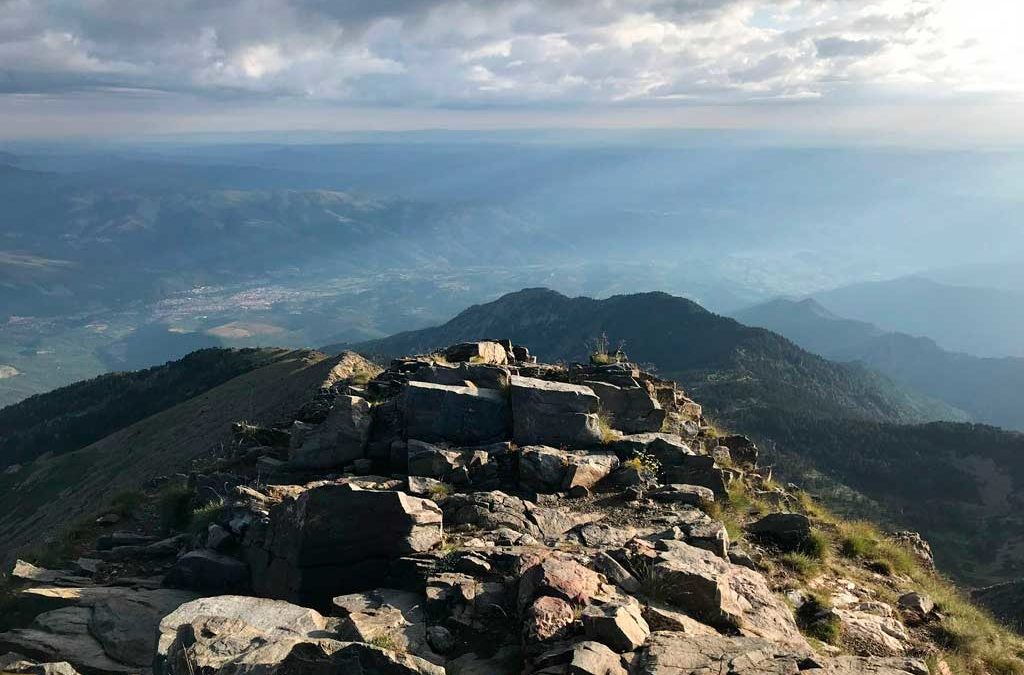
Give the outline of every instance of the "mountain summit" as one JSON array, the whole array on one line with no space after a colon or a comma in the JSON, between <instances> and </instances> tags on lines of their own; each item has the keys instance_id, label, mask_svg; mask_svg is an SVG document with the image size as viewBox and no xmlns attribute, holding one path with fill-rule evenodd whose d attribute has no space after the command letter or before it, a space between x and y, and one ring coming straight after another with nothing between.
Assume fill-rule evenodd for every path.
<instances>
[{"instance_id":1,"label":"mountain summit","mask_svg":"<svg viewBox=\"0 0 1024 675\"><path fill-rule=\"evenodd\" d=\"M834 517L797 488L778 485L750 438L718 432L677 385L624 359L620 351L598 350L587 363L545 364L520 343L502 339L463 341L426 355L404 355L382 370L350 352L331 360L311 358L280 379L295 378L274 424L234 421L231 440L191 464L188 477L152 478L131 499L122 496L80 526L71 541L15 564L0 616L0 666L8 671L98 675L376 674L381 675L673 675L726 672L741 675L926 675L939 673L1019 672L1024 642L989 619L934 571L928 544L913 532L889 533Z\"/></svg>"}]
</instances>

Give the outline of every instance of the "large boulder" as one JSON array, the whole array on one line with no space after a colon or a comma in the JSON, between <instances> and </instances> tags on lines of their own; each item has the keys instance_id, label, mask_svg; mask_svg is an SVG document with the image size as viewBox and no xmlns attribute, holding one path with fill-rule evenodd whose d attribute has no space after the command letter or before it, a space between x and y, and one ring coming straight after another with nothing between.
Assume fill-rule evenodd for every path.
<instances>
[{"instance_id":1,"label":"large boulder","mask_svg":"<svg viewBox=\"0 0 1024 675\"><path fill-rule=\"evenodd\" d=\"M509 369L503 366L478 363L468 363L464 362L452 364L421 361L407 368L409 380L437 384L455 386L468 386L472 385L484 389L502 390L508 387L510 375Z\"/></svg>"},{"instance_id":2,"label":"large boulder","mask_svg":"<svg viewBox=\"0 0 1024 675\"><path fill-rule=\"evenodd\" d=\"M599 590L601 582L598 574L574 561L549 557L525 570L520 579L517 597L517 605L521 611L530 605L535 598L542 596L557 597L574 604L586 604Z\"/></svg>"},{"instance_id":3,"label":"large boulder","mask_svg":"<svg viewBox=\"0 0 1024 675\"><path fill-rule=\"evenodd\" d=\"M614 602L601 605L593 605L584 609L582 616L583 627L588 638L604 644L617 652L630 652L642 646L652 631L643 617L640 605L635 602Z\"/></svg>"},{"instance_id":4,"label":"large boulder","mask_svg":"<svg viewBox=\"0 0 1024 675\"><path fill-rule=\"evenodd\" d=\"M599 444L603 438L597 413L600 407L600 400L589 387L518 376L513 376L510 383L514 441L520 445L580 446L584 447Z\"/></svg>"},{"instance_id":5,"label":"large boulder","mask_svg":"<svg viewBox=\"0 0 1024 675\"><path fill-rule=\"evenodd\" d=\"M802 663L810 654L810 650L796 650L759 638L665 632L657 632L652 634L641 651L635 671L640 675L668 675L726 673L733 675L796 675L800 672Z\"/></svg>"},{"instance_id":6,"label":"large boulder","mask_svg":"<svg viewBox=\"0 0 1024 675\"><path fill-rule=\"evenodd\" d=\"M68 662L37 663L22 655L12 652L0 655L0 673L15 675L80 675Z\"/></svg>"},{"instance_id":7,"label":"large boulder","mask_svg":"<svg viewBox=\"0 0 1024 675\"><path fill-rule=\"evenodd\" d=\"M521 534L537 537L544 536L541 529L532 515L532 508L523 500L500 491L490 491L453 495L445 500L443 505L446 524L451 527L464 526L487 531L494 531L507 528Z\"/></svg>"},{"instance_id":8,"label":"large boulder","mask_svg":"<svg viewBox=\"0 0 1024 675\"><path fill-rule=\"evenodd\" d=\"M338 596L332 600L332 614L341 618L337 628L338 637L342 640L364 642L386 642L399 651L410 653L436 663L443 663L443 658L434 653L428 641L424 608L425 598L420 594L407 591L391 589L377 589L368 592Z\"/></svg>"},{"instance_id":9,"label":"large boulder","mask_svg":"<svg viewBox=\"0 0 1024 675\"><path fill-rule=\"evenodd\" d=\"M502 343L495 341L477 341L475 342L466 342L453 345L447 348L444 353L446 360L453 362L466 362L503 365L509 362L511 344L508 349Z\"/></svg>"},{"instance_id":10,"label":"large boulder","mask_svg":"<svg viewBox=\"0 0 1024 675\"><path fill-rule=\"evenodd\" d=\"M530 675L628 675L620 656L603 644L593 641L582 641L574 644L562 644L539 656L534 662L535 668Z\"/></svg>"},{"instance_id":11,"label":"large boulder","mask_svg":"<svg viewBox=\"0 0 1024 675\"><path fill-rule=\"evenodd\" d=\"M315 611L278 601L240 596L221 596L202 599L182 606L161 622L154 668L155 675L218 675L288 673L299 675L317 675L330 672L379 673L383 675L444 675L444 669L417 657L361 643L336 641L329 621Z\"/></svg>"},{"instance_id":12,"label":"large boulder","mask_svg":"<svg viewBox=\"0 0 1024 675\"><path fill-rule=\"evenodd\" d=\"M563 490L578 493L587 493L600 481L618 467L619 463L617 456L612 451L583 451L571 452L545 446L527 446L520 449L519 470L519 481L521 486L539 493L551 493Z\"/></svg>"},{"instance_id":13,"label":"large boulder","mask_svg":"<svg viewBox=\"0 0 1024 675\"><path fill-rule=\"evenodd\" d=\"M195 594L169 589L139 590L123 587L53 587L30 589L32 594L47 598L54 603L67 603L63 607L39 614L30 626L0 634L0 653L10 650L47 663L67 662L84 673L136 673L151 663L156 643L156 629L161 619L183 603L195 598Z\"/></svg>"},{"instance_id":14,"label":"large boulder","mask_svg":"<svg viewBox=\"0 0 1024 675\"><path fill-rule=\"evenodd\" d=\"M510 410L507 396L501 390L480 388L473 386L456 386L410 381L401 395L399 405L404 423L405 437L428 442L445 441L461 445L498 442L508 438L510 426Z\"/></svg>"},{"instance_id":15,"label":"large boulder","mask_svg":"<svg viewBox=\"0 0 1024 675\"><path fill-rule=\"evenodd\" d=\"M812 537L812 528L810 519L805 515L797 513L771 513L761 518L747 527L749 533L762 542L773 544L784 551L796 551L805 547Z\"/></svg>"},{"instance_id":16,"label":"large boulder","mask_svg":"<svg viewBox=\"0 0 1024 675\"><path fill-rule=\"evenodd\" d=\"M736 631L743 635L761 637L774 642L806 646L789 608L772 593L764 577L755 571L732 564L711 552L679 541L664 542L652 571L665 589L666 600L704 623Z\"/></svg>"},{"instance_id":17,"label":"large boulder","mask_svg":"<svg viewBox=\"0 0 1024 675\"><path fill-rule=\"evenodd\" d=\"M252 573L253 588L256 594L319 606L326 605L335 595L386 586L390 562L398 557L428 551L438 545L442 538L442 511L433 501L393 491L366 490L352 484L328 483L311 487L271 508L268 526L261 532L250 529L246 550Z\"/></svg>"},{"instance_id":18,"label":"large boulder","mask_svg":"<svg viewBox=\"0 0 1024 675\"><path fill-rule=\"evenodd\" d=\"M312 428L300 427L292 432L289 464L294 467L319 469L340 468L364 456L372 418L370 405L365 399L354 396L339 396L322 423Z\"/></svg>"},{"instance_id":19,"label":"large boulder","mask_svg":"<svg viewBox=\"0 0 1024 675\"><path fill-rule=\"evenodd\" d=\"M628 434L661 431L667 413L656 400L652 398L647 389L638 385L634 382L632 386L620 386L599 381L585 381L584 384L592 389L599 398L602 412L607 414L613 427Z\"/></svg>"}]
</instances>

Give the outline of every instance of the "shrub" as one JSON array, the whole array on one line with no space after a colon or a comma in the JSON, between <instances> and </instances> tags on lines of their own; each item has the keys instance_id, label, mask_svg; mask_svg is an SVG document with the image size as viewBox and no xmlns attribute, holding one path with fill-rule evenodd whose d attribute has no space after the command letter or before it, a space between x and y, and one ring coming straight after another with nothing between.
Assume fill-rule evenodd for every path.
<instances>
[{"instance_id":1,"label":"shrub","mask_svg":"<svg viewBox=\"0 0 1024 675\"><path fill-rule=\"evenodd\" d=\"M809 557L819 561L826 561L832 552L832 542L829 536L823 531L817 528L812 528L810 534L800 547L800 551Z\"/></svg>"},{"instance_id":2,"label":"shrub","mask_svg":"<svg viewBox=\"0 0 1024 675\"><path fill-rule=\"evenodd\" d=\"M389 633L381 633L371 638L367 643L373 646L386 650L394 652L404 652L405 650L401 648L394 636Z\"/></svg>"},{"instance_id":3,"label":"shrub","mask_svg":"<svg viewBox=\"0 0 1024 675\"><path fill-rule=\"evenodd\" d=\"M431 499L436 501L450 496L453 492L452 486L442 482L431 486L429 493Z\"/></svg>"}]
</instances>

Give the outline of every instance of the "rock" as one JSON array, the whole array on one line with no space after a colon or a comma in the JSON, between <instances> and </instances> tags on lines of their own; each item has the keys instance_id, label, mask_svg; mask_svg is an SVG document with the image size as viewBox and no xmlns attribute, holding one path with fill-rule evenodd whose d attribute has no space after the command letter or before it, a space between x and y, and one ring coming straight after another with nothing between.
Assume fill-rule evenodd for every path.
<instances>
[{"instance_id":1,"label":"rock","mask_svg":"<svg viewBox=\"0 0 1024 675\"><path fill-rule=\"evenodd\" d=\"M897 603L901 610L912 614L922 618L932 613L935 608L935 603L928 595L917 592L909 592L899 597Z\"/></svg>"},{"instance_id":2,"label":"rock","mask_svg":"<svg viewBox=\"0 0 1024 675\"><path fill-rule=\"evenodd\" d=\"M533 601L525 612L523 623L524 640L529 643L544 642L564 637L575 622L574 607L561 598L549 596L542 596Z\"/></svg>"},{"instance_id":3,"label":"rock","mask_svg":"<svg viewBox=\"0 0 1024 675\"><path fill-rule=\"evenodd\" d=\"M591 389L587 387L518 376L513 376L510 383L513 426L513 439L521 446L538 445L587 447L599 444L603 440L597 413L600 401Z\"/></svg>"},{"instance_id":4,"label":"rock","mask_svg":"<svg viewBox=\"0 0 1024 675\"><path fill-rule=\"evenodd\" d=\"M434 502L400 492L367 490L353 484L327 483L306 489L293 499L287 499L271 508L269 522L263 535L251 531L247 537L247 558L252 569L253 589L261 595L323 606L334 596L386 585L390 561L406 555L428 551L438 545L442 538L442 511Z\"/></svg>"},{"instance_id":5,"label":"rock","mask_svg":"<svg viewBox=\"0 0 1024 675\"><path fill-rule=\"evenodd\" d=\"M474 653L465 654L448 662L447 669L449 675L519 675L523 672L522 665L522 656L519 648L515 646L506 646L499 649L491 656L484 656Z\"/></svg>"},{"instance_id":6,"label":"rock","mask_svg":"<svg viewBox=\"0 0 1024 675\"><path fill-rule=\"evenodd\" d=\"M647 623L651 631L668 631L690 635L709 635L716 636L720 634L713 628L695 620L685 614L662 607L647 604L642 611L642 616Z\"/></svg>"},{"instance_id":7,"label":"rock","mask_svg":"<svg viewBox=\"0 0 1024 675\"><path fill-rule=\"evenodd\" d=\"M96 547L97 551L104 551L123 546L135 546L146 545L158 541L158 537L127 532L119 532L103 535L97 538Z\"/></svg>"},{"instance_id":8,"label":"rock","mask_svg":"<svg viewBox=\"0 0 1024 675\"><path fill-rule=\"evenodd\" d=\"M908 548L927 569L934 569L934 559L930 545L919 533L910 531L902 531L891 534L891 537Z\"/></svg>"},{"instance_id":9,"label":"rock","mask_svg":"<svg viewBox=\"0 0 1024 675\"><path fill-rule=\"evenodd\" d=\"M730 478L728 473L716 464L712 457L701 455L683 455L678 458L678 463L674 465L663 466L662 476L665 483L677 483L701 486L711 489L718 496L726 496Z\"/></svg>"},{"instance_id":10,"label":"rock","mask_svg":"<svg viewBox=\"0 0 1024 675\"><path fill-rule=\"evenodd\" d=\"M169 571L164 580L165 585L172 588L186 589L211 594L238 594L246 592L250 585L249 567L242 560L207 549L199 549L187 553L177 560L173 568Z\"/></svg>"},{"instance_id":11,"label":"rock","mask_svg":"<svg viewBox=\"0 0 1024 675\"><path fill-rule=\"evenodd\" d=\"M590 641L583 641L570 645L563 645L543 654L535 660L535 668L532 675L627 675L627 670L623 667L621 658L606 646L598 642Z\"/></svg>"},{"instance_id":12,"label":"rock","mask_svg":"<svg viewBox=\"0 0 1024 675\"><path fill-rule=\"evenodd\" d=\"M632 651L643 645L651 631L647 623L642 616L640 606L634 603L610 603L602 605L592 605L584 609L582 619L584 630L588 638L603 643L616 652Z\"/></svg>"},{"instance_id":13,"label":"rock","mask_svg":"<svg viewBox=\"0 0 1024 675\"><path fill-rule=\"evenodd\" d=\"M758 449L751 439L742 435L729 435L717 438L718 445L728 449L731 462L738 466L746 468L756 468L758 459Z\"/></svg>"},{"instance_id":14,"label":"rock","mask_svg":"<svg viewBox=\"0 0 1024 675\"><path fill-rule=\"evenodd\" d=\"M666 600L673 606L682 609L695 618L709 625L737 630L743 635L762 637L777 643L806 644L798 630L790 610L771 592L764 577L749 569L733 565L708 551L694 547L682 542L663 542L668 550L659 553L653 571L665 589Z\"/></svg>"},{"instance_id":15,"label":"rock","mask_svg":"<svg viewBox=\"0 0 1024 675\"><path fill-rule=\"evenodd\" d=\"M463 466L462 458L459 452L445 449L419 440L410 439L407 444L407 471L410 476L416 476L433 478L443 481L450 480L453 474Z\"/></svg>"},{"instance_id":16,"label":"rock","mask_svg":"<svg viewBox=\"0 0 1024 675\"><path fill-rule=\"evenodd\" d=\"M510 375L509 369L499 365L460 362L455 364L418 362L408 375L409 381L414 381L453 386L466 386L471 385L484 389L504 390L508 387Z\"/></svg>"},{"instance_id":17,"label":"rock","mask_svg":"<svg viewBox=\"0 0 1024 675\"><path fill-rule=\"evenodd\" d=\"M551 493L566 490L575 496L586 494L601 480L612 472L619 464L617 456L612 452L605 451L587 452L569 452L546 446L526 446L520 449L519 480L521 486L539 493Z\"/></svg>"},{"instance_id":18,"label":"rock","mask_svg":"<svg viewBox=\"0 0 1024 675\"><path fill-rule=\"evenodd\" d=\"M447 489L445 484L442 481L425 477L410 475L407 480L408 492L413 495L431 498L441 494Z\"/></svg>"},{"instance_id":19,"label":"rock","mask_svg":"<svg viewBox=\"0 0 1024 675\"><path fill-rule=\"evenodd\" d=\"M446 523L451 527L460 526L470 526L481 530L496 531L506 527L519 535L528 535L535 538L543 536L540 528L527 510L527 502L498 491L453 495L444 501L443 505Z\"/></svg>"},{"instance_id":20,"label":"rock","mask_svg":"<svg viewBox=\"0 0 1024 675\"><path fill-rule=\"evenodd\" d=\"M705 505L714 502L715 498L714 492L708 488L700 486L675 484L667 484L659 487L647 493L650 498L660 502L679 503L697 506Z\"/></svg>"},{"instance_id":21,"label":"rock","mask_svg":"<svg viewBox=\"0 0 1024 675\"><path fill-rule=\"evenodd\" d=\"M694 451L678 436L671 433L647 433L627 435L615 441L612 446L623 456L631 456L642 455L653 457L663 468L681 465L685 458L694 456Z\"/></svg>"},{"instance_id":22,"label":"rock","mask_svg":"<svg viewBox=\"0 0 1024 675\"><path fill-rule=\"evenodd\" d=\"M748 532L760 541L776 545L783 551L797 551L805 547L811 536L812 529L810 520L805 515L796 513L773 513L765 516L747 527Z\"/></svg>"},{"instance_id":23,"label":"rock","mask_svg":"<svg viewBox=\"0 0 1024 675\"><path fill-rule=\"evenodd\" d=\"M647 389L638 385L630 386L619 386L599 381L585 381L584 385L590 387L599 398L601 410L610 417L611 426L628 434L661 431L667 413L656 400L652 398Z\"/></svg>"},{"instance_id":24,"label":"rock","mask_svg":"<svg viewBox=\"0 0 1024 675\"><path fill-rule=\"evenodd\" d=\"M10 652L0 656L0 672L15 675L80 675L68 662L37 663L20 654Z\"/></svg>"},{"instance_id":25,"label":"rock","mask_svg":"<svg viewBox=\"0 0 1024 675\"><path fill-rule=\"evenodd\" d=\"M138 590L126 587L85 586L80 588L66 587L44 587L31 589L27 592L36 597L45 598L51 603L64 603L64 607L39 614L30 626L0 634L0 649L10 649L47 662L67 661L83 672L111 673L134 672L152 662L157 625L163 617L182 604L195 598L195 594L169 589Z\"/></svg>"},{"instance_id":26,"label":"rock","mask_svg":"<svg viewBox=\"0 0 1024 675\"><path fill-rule=\"evenodd\" d=\"M422 595L406 591L389 589L378 589L369 592L340 596L333 599L333 614L343 618L337 627L338 638L348 641L370 642L386 638L395 650L407 652L439 664L444 660L433 652L428 641L424 608L425 600Z\"/></svg>"},{"instance_id":27,"label":"rock","mask_svg":"<svg viewBox=\"0 0 1024 675\"><path fill-rule=\"evenodd\" d=\"M234 538L232 534L218 524L213 523L208 526L206 541L207 548L215 551L222 552L230 547L234 542Z\"/></svg>"},{"instance_id":28,"label":"rock","mask_svg":"<svg viewBox=\"0 0 1024 675\"><path fill-rule=\"evenodd\" d=\"M404 423L405 437L430 442L445 441L460 445L497 442L508 438L510 426L510 410L507 396L500 390L461 386L451 386L411 381L401 395L399 405Z\"/></svg>"},{"instance_id":29,"label":"rock","mask_svg":"<svg viewBox=\"0 0 1024 675\"><path fill-rule=\"evenodd\" d=\"M363 457L369 436L371 420L370 404L364 399L356 396L338 396L323 423L307 431L292 433L288 463L291 467L317 469L338 468Z\"/></svg>"},{"instance_id":30,"label":"rock","mask_svg":"<svg viewBox=\"0 0 1024 675\"><path fill-rule=\"evenodd\" d=\"M561 560L553 558L548 558L527 569L520 578L518 592L518 606L522 612L535 598L544 595L550 595L575 604L586 604L592 596L598 592L600 585L600 579L596 573L571 560Z\"/></svg>"},{"instance_id":31,"label":"rock","mask_svg":"<svg viewBox=\"0 0 1024 675\"><path fill-rule=\"evenodd\" d=\"M509 357L509 351L500 343L492 341L481 341L460 343L449 347L444 352L446 360L453 362L467 362L494 364L507 364Z\"/></svg>"},{"instance_id":32,"label":"rock","mask_svg":"<svg viewBox=\"0 0 1024 675\"><path fill-rule=\"evenodd\" d=\"M455 646L455 641L450 631L446 627L434 625L436 626L431 626L426 629L426 635L428 643L434 651L440 654L445 654L451 651Z\"/></svg>"},{"instance_id":33,"label":"rock","mask_svg":"<svg viewBox=\"0 0 1024 675\"><path fill-rule=\"evenodd\" d=\"M96 524L101 525L110 525L118 523L121 519L120 515L116 513L108 513L103 515L96 519Z\"/></svg>"},{"instance_id":34,"label":"rock","mask_svg":"<svg viewBox=\"0 0 1024 675\"><path fill-rule=\"evenodd\" d=\"M728 637L717 635L690 635L683 633L657 632L652 634L641 651L635 670L636 675L669 675L726 673L738 675L795 675L802 672L800 666L811 650L792 649L759 638L743 637Z\"/></svg>"},{"instance_id":35,"label":"rock","mask_svg":"<svg viewBox=\"0 0 1024 675\"><path fill-rule=\"evenodd\" d=\"M508 608L506 609L506 590L503 583L493 582L482 582L474 577L464 574L447 572L428 577L426 585L427 611L433 616L445 617L446 623L459 625L476 630L493 629L493 619L497 619L497 625L507 625Z\"/></svg>"},{"instance_id":36,"label":"rock","mask_svg":"<svg viewBox=\"0 0 1024 675\"><path fill-rule=\"evenodd\" d=\"M15 651L46 662L67 661L80 671L105 675L137 673L138 667L119 662L106 653L102 645L90 632L89 627L92 616L92 608L75 606L63 608L39 614L28 628L17 629L0 634L0 651Z\"/></svg>"},{"instance_id":37,"label":"rock","mask_svg":"<svg viewBox=\"0 0 1024 675\"><path fill-rule=\"evenodd\" d=\"M36 583L71 585L89 584L89 579L79 576L67 571L56 571L38 567L25 561L17 559L11 572L13 578Z\"/></svg>"},{"instance_id":38,"label":"rock","mask_svg":"<svg viewBox=\"0 0 1024 675\"><path fill-rule=\"evenodd\" d=\"M866 612L838 608L831 611L841 622L844 643L851 645L860 653L878 656L899 656L904 654L909 637L903 625L895 619Z\"/></svg>"},{"instance_id":39,"label":"rock","mask_svg":"<svg viewBox=\"0 0 1024 675\"><path fill-rule=\"evenodd\" d=\"M616 560L606 552L600 551L593 557L592 565L610 581L627 593L636 594L640 592L641 588L640 582Z\"/></svg>"}]
</instances>

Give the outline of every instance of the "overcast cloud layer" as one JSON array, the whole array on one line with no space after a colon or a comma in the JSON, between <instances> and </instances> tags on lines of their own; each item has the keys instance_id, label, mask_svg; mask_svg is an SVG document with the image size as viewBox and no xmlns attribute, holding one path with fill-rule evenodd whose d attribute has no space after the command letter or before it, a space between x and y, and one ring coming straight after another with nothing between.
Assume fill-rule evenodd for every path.
<instances>
[{"instance_id":1,"label":"overcast cloud layer","mask_svg":"<svg viewBox=\"0 0 1024 675\"><path fill-rule=\"evenodd\" d=\"M727 105L807 101L849 103L939 100L1017 102L1024 91L1024 58L1016 29L1024 22L1024 9L1017 0L885 0L873 3L829 0L339 0L0 0L0 98L39 110L46 103L85 95L89 100L184 94L194 101L307 102L327 105L446 109L546 109L570 107Z\"/></svg>"}]
</instances>

